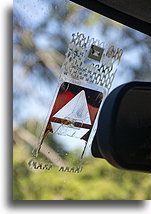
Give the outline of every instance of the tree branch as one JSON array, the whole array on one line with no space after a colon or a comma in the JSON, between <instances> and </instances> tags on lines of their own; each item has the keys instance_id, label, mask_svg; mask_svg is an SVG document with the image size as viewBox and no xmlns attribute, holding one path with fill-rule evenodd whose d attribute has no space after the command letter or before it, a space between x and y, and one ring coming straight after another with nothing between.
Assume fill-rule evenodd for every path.
<instances>
[{"instance_id":1,"label":"tree branch","mask_svg":"<svg viewBox=\"0 0 151 214\"><path fill-rule=\"evenodd\" d=\"M66 162L51 148L44 143L43 142L40 152L52 162L57 166L65 166L63 167L67 166ZM16 130L14 132L14 138L18 137L26 142L34 148L36 145L38 141L38 140L32 133L27 130L23 128L22 129ZM18 136L15 136L16 135Z\"/></svg>"}]
</instances>

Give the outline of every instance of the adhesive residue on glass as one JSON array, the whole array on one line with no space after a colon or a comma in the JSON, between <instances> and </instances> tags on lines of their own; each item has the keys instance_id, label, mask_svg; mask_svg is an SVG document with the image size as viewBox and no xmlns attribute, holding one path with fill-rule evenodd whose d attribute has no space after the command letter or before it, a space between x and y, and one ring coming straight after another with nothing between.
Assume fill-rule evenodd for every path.
<instances>
[{"instance_id":1,"label":"adhesive residue on glass","mask_svg":"<svg viewBox=\"0 0 151 214\"><path fill-rule=\"evenodd\" d=\"M29 166L34 169L50 170L55 169L64 172L74 172L78 173L82 171L84 158L88 153L87 152L91 147L92 140L96 132L99 113L101 110L101 106L111 86L121 58L123 51L122 49L118 48L111 44L106 44L96 39L88 37L78 32L77 34L72 34L72 39L69 45L64 62L63 63L58 81L58 85L56 93L50 108L51 108L45 125L41 136L36 148L33 153L33 158L29 162ZM50 140L50 136L58 136L58 135L70 139L68 143L68 147L63 145L63 139L59 145L55 142L53 145L53 137ZM69 151L69 147L74 144L74 149ZM41 155L44 154L44 157Z\"/></svg>"}]
</instances>

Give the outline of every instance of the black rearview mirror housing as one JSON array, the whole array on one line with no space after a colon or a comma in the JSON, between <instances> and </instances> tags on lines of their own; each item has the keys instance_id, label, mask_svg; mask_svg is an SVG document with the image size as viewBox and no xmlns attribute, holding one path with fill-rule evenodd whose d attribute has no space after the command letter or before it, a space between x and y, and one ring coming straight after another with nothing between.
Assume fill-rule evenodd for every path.
<instances>
[{"instance_id":1,"label":"black rearview mirror housing","mask_svg":"<svg viewBox=\"0 0 151 214\"><path fill-rule=\"evenodd\" d=\"M118 87L111 92L106 99L102 107L99 118L98 127L96 134L91 147L92 153L94 157L106 159L109 163L118 168L148 172L151 172L151 83L147 82L129 82L131 83L124 84Z\"/></svg>"}]
</instances>

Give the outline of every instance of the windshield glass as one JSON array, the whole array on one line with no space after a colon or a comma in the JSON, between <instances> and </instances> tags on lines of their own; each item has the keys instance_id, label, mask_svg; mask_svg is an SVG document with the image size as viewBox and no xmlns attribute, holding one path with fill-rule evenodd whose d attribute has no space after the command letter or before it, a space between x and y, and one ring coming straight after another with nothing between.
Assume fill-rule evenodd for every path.
<instances>
[{"instance_id":1,"label":"windshield glass","mask_svg":"<svg viewBox=\"0 0 151 214\"><path fill-rule=\"evenodd\" d=\"M29 1L21 0L14 0L13 25L13 97L14 143L14 169L16 173L14 180L15 189L14 192L14 199L45 199L89 199L148 199L149 195L147 193L149 188L148 175L119 171L110 166L104 159L100 160L96 159L91 156L91 144L88 145L88 152L81 166L79 162L85 148L85 144L80 141L76 137L87 139L86 135L92 125L92 113L98 110L101 105L102 99L105 95L104 89L90 88L85 89L85 85L78 86L72 82L66 81L58 85L61 68L73 34L78 32L96 39L102 42L112 44L124 50L121 62L112 84L110 90L124 83L135 80L149 81L150 77L151 63L150 59L151 55L151 41L148 36L105 17L70 1L62 0L33 0ZM50 117L53 127L59 134L55 135L49 134L42 145L39 155L37 159L31 159L32 152L39 141L41 133L46 134L47 123ZM73 98L69 105L60 110L60 104L69 94ZM28 187L27 192L23 192L22 188L30 182L30 186L35 179L36 183L32 194ZM56 123L56 118L63 124L66 124L75 130L59 129ZM57 99L54 107L58 109L51 118L50 104L55 102L54 97L57 97L59 104L57 104ZM73 105L77 116L77 120L71 121L71 115L76 114L68 111ZM96 50L96 55L91 58L97 60L99 50L102 57L103 51L96 46L91 48ZM93 108L90 115L85 118L88 110L85 104L85 99L90 101L88 103L89 110ZM141 190L138 196L135 192L135 188ZM79 100L80 109L74 105ZM24 180L25 184L21 183L17 184L18 180ZM53 171L53 165L57 166L57 170ZM98 192L97 185L102 186ZM135 178L139 181L139 185L135 182ZM144 178L148 184L144 185ZM70 166L65 167L68 161ZM75 138L71 138L71 134L75 136ZM93 104L94 100L98 100ZM62 121L62 114L64 117ZM44 177L45 182L42 181ZM141 191L143 187L143 194Z\"/></svg>"}]
</instances>

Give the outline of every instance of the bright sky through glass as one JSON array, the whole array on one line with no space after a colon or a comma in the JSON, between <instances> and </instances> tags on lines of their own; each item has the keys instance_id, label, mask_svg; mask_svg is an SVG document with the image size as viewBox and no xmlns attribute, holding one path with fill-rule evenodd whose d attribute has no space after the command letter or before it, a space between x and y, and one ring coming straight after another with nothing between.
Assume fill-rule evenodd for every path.
<instances>
[{"instance_id":1,"label":"bright sky through glass","mask_svg":"<svg viewBox=\"0 0 151 214\"><path fill-rule=\"evenodd\" d=\"M131 45L131 38L122 38L122 33L127 27L124 26L117 23L113 23L113 21L107 18L103 17L100 21L90 25L82 24L87 22L88 15L91 11L83 7L79 7L77 12L73 13L61 26L59 20L59 7L66 7L67 10L73 10L72 5L76 5L70 1L58 0L29 0L31 1L23 0L14 0L14 14L20 18L19 22L23 28L27 29L33 33L34 37L34 41L38 49L43 50L56 50L61 46L61 42L56 36L56 41L50 41L50 35L54 34L54 31L57 34L62 33L67 39L68 43L71 39L72 33L80 32L100 40L100 41L109 42L114 44L121 48ZM44 121L46 117L51 102L56 89L57 85L56 79L51 77L49 71L47 74L52 80L50 84L40 79L36 69L28 77L22 80L24 69L22 65L19 63L14 65L14 90L19 90L18 85L23 89L27 91L31 95L19 100L14 100L14 104L19 106L23 109L18 112L17 118L14 117L14 121L21 124L28 119L35 118ZM124 55L123 53L122 59L112 86L111 90L121 84L133 80L133 73L128 65L126 71L122 69L128 64L135 68L139 68L141 63L140 56L143 51L145 55L145 48L140 47L135 47L129 51L124 50ZM42 31L36 35L34 32L45 19L48 19L48 22L44 32ZM106 34L102 34L101 30L106 22L110 27ZM52 12L52 4L55 8L55 15L56 19L49 18L49 16ZM136 37L144 39L144 34L135 31ZM70 138L65 137L66 145L69 144ZM95 17L96 13L92 13L92 20L88 21L93 23L93 17ZM17 36L14 32L14 42L17 38ZM149 59L146 57L146 63L149 63ZM97 18L100 18L101 16L97 14ZM68 45L67 43L66 49L67 51ZM41 102L39 101L39 97L41 98ZM14 55L18 54L14 52ZM76 22L78 24L73 24ZM58 136L56 137L60 140Z\"/></svg>"}]
</instances>

